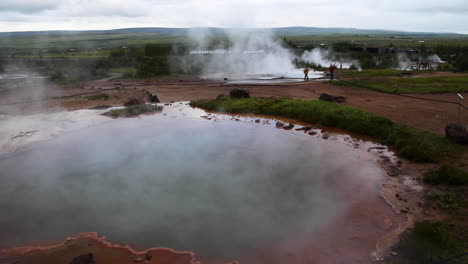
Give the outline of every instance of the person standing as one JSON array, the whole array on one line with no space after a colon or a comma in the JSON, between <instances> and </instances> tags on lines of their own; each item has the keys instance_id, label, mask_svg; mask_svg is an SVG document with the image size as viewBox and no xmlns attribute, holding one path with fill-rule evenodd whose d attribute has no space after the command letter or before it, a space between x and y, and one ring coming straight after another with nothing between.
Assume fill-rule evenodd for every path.
<instances>
[{"instance_id":1,"label":"person standing","mask_svg":"<svg viewBox=\"0 0 468 264\"><path fill-rule=\"evenodd\" d=\"M333 80L334 78L334 66L331 64L329 68L330 75L330 79Z\"/></svg>"},{"instance_id":2,"label":"person standing","mask_svg":"<svg viewBox=\"0 0 468 264\"><path fill-rule=\"evenodd\" d=\"M309 69L307 66L304 70L304 81L307 80L309 80L308 73L309 73Z\"/></svg>"}]
</instances>

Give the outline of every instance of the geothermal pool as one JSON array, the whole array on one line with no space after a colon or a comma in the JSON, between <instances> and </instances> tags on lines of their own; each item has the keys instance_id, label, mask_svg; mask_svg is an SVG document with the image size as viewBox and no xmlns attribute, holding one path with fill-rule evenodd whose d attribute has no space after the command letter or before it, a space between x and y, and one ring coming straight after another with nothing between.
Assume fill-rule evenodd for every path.
<instances>
[{"instance_id":1,"label":"geothermal pool","mask_svg":"<svg viewBox=\"0 0 468 264\"><path fill-rule=\"evenodd\" d=\"M80 232L97 232L113 243L130 245L135 248L167 247L183 251L193 251L203 263L224 263L235 260L246 263L369 263L378 238L396 228L401 217L395 214L378 194L385 177L373 154L365 150L370 143L352 139L347 135L332 134L328 140L322 139L320 129L316 136L293 130L275 129L274 120L252 118L210 114L178 103L166 107L162 113L135 118L111 120L65 133L51 140L37 143L18 151L0 156L0 211L0 249L29 245L50 245ZM89 113L97 116L99 110Z\"/></svg>"}]
</instances>

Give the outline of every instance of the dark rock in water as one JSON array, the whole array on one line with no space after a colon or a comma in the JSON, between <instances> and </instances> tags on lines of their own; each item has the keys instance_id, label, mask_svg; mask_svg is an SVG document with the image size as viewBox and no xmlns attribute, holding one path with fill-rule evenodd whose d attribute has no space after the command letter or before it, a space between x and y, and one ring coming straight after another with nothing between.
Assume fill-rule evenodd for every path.
<instances>
[{"instance_id":1,"label":"dark rock in water","mask_svg":"<svg viewBox=\"0 0 468 264\"><path fill-rule=\"evenodd\" d=\"M295 127L294 126L293 124L290 124L287 126L282 127L287 130L289 130Z\"/></svg>"},{"instance_id":2,"label":"dark rock in water","mask_svg":"<svg viewBox=\"0 0 468 264\"><path fill-rule=\"evenodd\" d=\"M131 106L143 104L144 102L140 99L136 97L135 97L131 98L131 99L124 103L124 106Z\"/></svg>"},{"instance_id":3,"label":"dark rock in water","mask_svg":"<svg viewBox=\"0 0 468 264\"><path fill-rule=\"evenodd\" d=\"M159 103L160 101L158 97L154 94L149 93L148 96L148 101L152 102L153 103Z\"/></svg>"},{"instance_id":4,"label":"dark rock in water","mask_svg":"<svg viewBox=\"0 0 468 264\"><path fill-rule=\"evenodd\" d=\"M72 259L72 261L68 264L92 264L97 263L94 261L94 257L92 253L88 253L88 254L78 256Z\"/></svg>"},{"instance_id":5,"label":"dark rock in water","mask_svg":"<svg viewBox=\"0 0 468 264\"><path fill-rule=\"evenodd\" d=\"M277 123L276 121L276 127L280 128L284 127L284 124L283 123L278 121Z\"/></svg>"},{"instance_id":6,"label":"dark rock in water","mask_svg":"<svg viewBox=\"0 0 468 264\"><path fill-rule=\"evenodd\" d=\"M326 133L322 135L322 139L328 140L327 139L329 138L329 134Z\"/></svg>"},{"instance_id":7,"label":"dark rock in water","mask_svg":"<svg viewBox=\"0 0 468 264\"><path fill-rule=\"evenodd\" d=\"M224 93L221 94L219 94L216 98L216 100L221 100L227 97L225 95Z\"/></svg>"},{"instance_id":8,"label":"dark rock in water","mask_svg":"<svg viewBox=\"0 0 468 264\"><path fill-rule=\"evenodd\" d=\"M224 80L227 81L229 79L225 77Z\"/></svg>"},{"instance_id":9,"label":"dark rock in water","mask_svg":"<svg viewBox=\"0 0 468 264\"><path fill-rule=\"evenodd\" d=\"M303 126L305 127L297 128L296 131L302 131L306 132L314 128L315 127L309 126Z\"/></svg>"},{"instance_id":10,"label":"dark rock in water","mask_svg":"<svg viewBox=\"0 0 468 264\"><path fill-rule=\"evenodd\" d=\"M312 131L308 133L308 134L313 136L318 134L316 133L318 132Z\"/></svg>"},{"instance_id":11,"label":"dark rock in water","mask_svg":"<svg viewBox=\"0 0 468 264\"><path fill-rule=\"evenodd\" d=\"M320 95L319 100L321 100L331 102L335 102L339 103L347 101L346 100L346 98L342 96L335 96L324 93Z\"/></svg>"},{"instance_id":12,"label":"dark rock in water","mask_svg":"<svg viewBox=\"0 0 468 264\"><path fill-rule=\"evenodd\" d=\"M113 106L105 105L101 105L97 106L89 108L91 110L104 110L112 107Z\"/></svg>"},{"instance_id":13,"label":"dark rock in water","mask_svg":"<svg viewBox=\"0 0 468 264\"><path fill-rule=\"evenodd\" d=\"M235 88L230 91L230 95L231 99L249 98L251 97L250 94L249 90L245 88Z\"/></svg>"},{"instance_id":14,"label":"dark rock in water","mask_svg":"<svg viewBox=\"0 0 468 264\"><path fill-rule=\"evenodd\" d=\"M451 140L457 143L462 144L468 144L468 133L465 126L461 124L455 123L450 123L446 126L445 131L446 137Z\"/></svg>"},{"instance_id":15,"label":"dark rock in water","mask_svg":"<svg viewBox=\"0 0 468 264\"><path fill-rule=\"evenodd\" d=\"M260 119L256 119L255 122L256 123L260 123Z\"/></svg>"}]
</instances>

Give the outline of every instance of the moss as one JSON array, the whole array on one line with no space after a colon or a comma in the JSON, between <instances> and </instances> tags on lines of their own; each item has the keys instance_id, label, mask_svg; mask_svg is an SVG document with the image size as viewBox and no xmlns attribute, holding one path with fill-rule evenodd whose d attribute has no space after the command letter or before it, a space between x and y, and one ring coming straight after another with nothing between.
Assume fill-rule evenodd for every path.
<instances>
[{"instance_id":1,"label":"moss","mask_svg":"<svg viewBox=\"0 0 468 264\"><path fill-rule=\"evenodd\" d=\"M426 173L423 180L427 183L435 185L439 184L454 185L468 185L468 173L463 170L451 165L445 164L440 166L439 170Z\"/></svg>"},{"instance_id":2,"label":"moss","mask_svg":"<svg viewBox=\"0 0 468 264\"><path fill-rule=\"evenodd\" d=\"M306 122L335 127L352 132L372 137L378 141L394 148L399 156L403 157L416 162L435 162L447 159L451 157L460 150L460 147L448 141L445 137L401 124L396 123L386 118L364 111L354 108L327 102L315 100L311 101L284 99L260 99L256 98L240 99L234 100L225 98L221 100L200 100L191 102L191 106L222 112L263 114L291 118Z\"/></svg>"},{"instance_id":3,"label":"moss","mask_svg":"<svg viewBox=\"0 0 468 264\"><path fill-rule=\"evenodd\" d=\"M125 117L134 117L144 113L148 113L160 111L161 111L163 107L149 104L141 104L143 105L138 105L130 106L125 108L117 109L110 110L102 114L102 115L114 118Z\"/></svg>"}]
</instances>

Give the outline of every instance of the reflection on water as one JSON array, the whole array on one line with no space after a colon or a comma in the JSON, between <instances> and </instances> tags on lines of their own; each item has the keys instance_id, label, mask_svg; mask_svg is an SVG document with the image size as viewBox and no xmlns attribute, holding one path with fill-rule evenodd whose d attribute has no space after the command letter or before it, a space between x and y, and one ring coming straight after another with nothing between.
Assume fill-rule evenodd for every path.
<instances>
[{"instance_id":1,"label":"reflection on water","mask_svg":"<svg viewBox=\"0 0 468 264\"><path fill-rule=\"evenodd\" d=\"M0 210L4 212L0 218L0 247L18 246L47 241L59 241L72 234L94 231L107 237L108 241L140 247L169 247L178 250L192 250L200 257L230 260L256 252L293 244L318 237L357 203L371 196L377 202L378 183L382 181L380 169L370 159L368 153L356 150L342 143L315 138L301 132L280 130L268 125L219 120L207 120L183 114L189 108L182 106L168 110L163 114L114 121L70 133L13 155L0 157ZM178 118L171 117L178 112Z\"/></svg>"}]
</instances>

